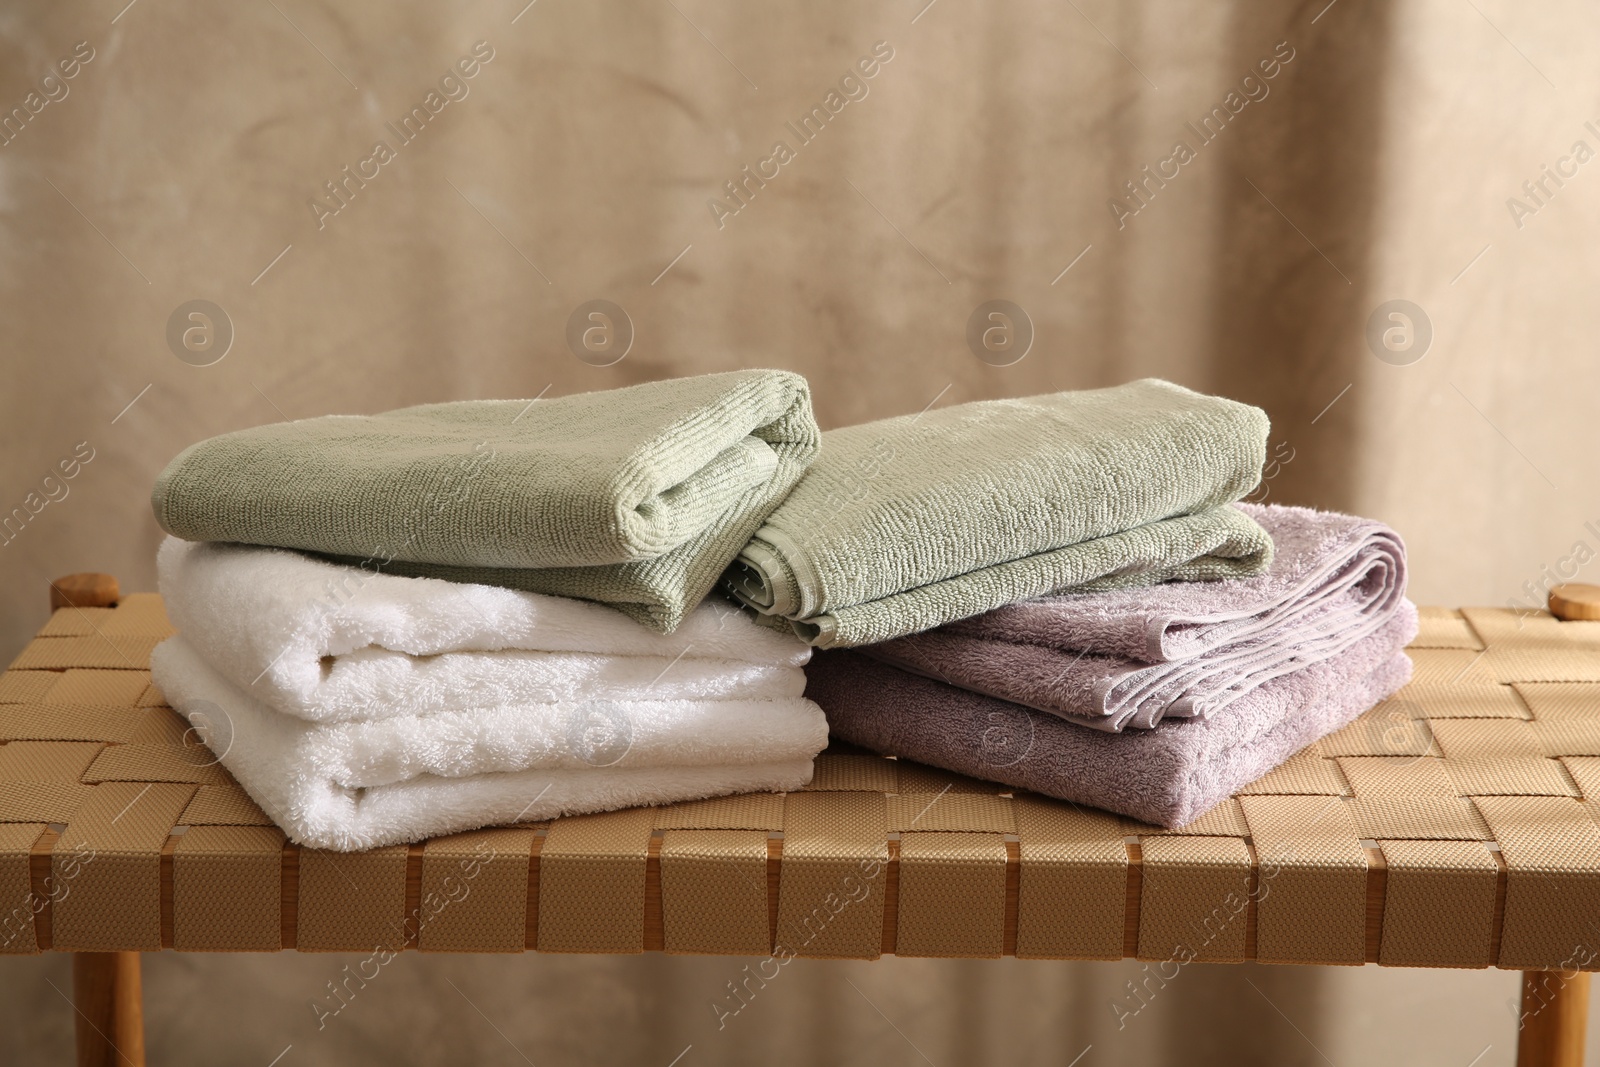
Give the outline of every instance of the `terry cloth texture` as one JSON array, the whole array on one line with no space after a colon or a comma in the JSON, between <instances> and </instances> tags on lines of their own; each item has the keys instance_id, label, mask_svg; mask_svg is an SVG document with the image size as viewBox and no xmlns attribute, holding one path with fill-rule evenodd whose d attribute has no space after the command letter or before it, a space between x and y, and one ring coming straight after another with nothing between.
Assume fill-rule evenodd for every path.
<instances>
[{"instance_id":1,"label":"terry cloth texture","mask_svg":"<svg viewBox=\"0 0 1600 1067\"><path fill-rule=\"evenodd\" d=\"M1417 609L1406 601L1380 629L1336 656L1261 685L1214 718L1166 721L1149 730L1116 734L1087 729L1058 717L913 674L853 651L822 651L807 668L807 695L822 705L834 736L875 751L1105 809L1173 829L1188 823L1306 746L1347 723L1407 683L1413 666L1402 648L1417 634Z\"/></svg>"},{"instance_id":2,"label":"terry cloth texture","mask_svg":"<svg viewBox=\"0 0 1600 1067\"><path fill-rule=\"evenodd\" d=\"M1141 585L1169 579L1208 580L1258 574L1269 562L1272 542L1253 520L1225 505L1247 494L1259 481L1268 430L1267 416L1257 408L1200 394L1153 378L1107 389L974 403L830 431L818 460L732 564L724 582L735 595L762 613L788 619L799 634L818 647L855 646L914 633L1023 599L1063 590Z\"/></svg>"},{"instance_id":3,"label":"terry cloth texture","mask_svg":"<svg viewBox=\"0 0 1600 1067\"><path fill-rule=\"evenodd\" d=\"M1045 597L1012 605L921 634L862 648L868 655L948 683L1067 717L1097 729L1150 728L1164 717L1210 716L1271 679L1332 657L1378 629L1399 609L1405 590L1405 549L1397 533L1376 521L1294 507L1238 505L1272 536L1276 549L1269 571L1257 577Z\"/></svg>"},{"instance_id":4,"label":"terry cloth texture","mask_svg":"<svg viewBox=\"0 0 1600 1067\"><path fill-rule=\"evenodd\" d=\"M169 616L188 642L220 676L278 711L318 722L369 720L485 707L542 705L582 699L630 700L647 691L653 700L730 700L798 697L809 649L791 635L769 630L720 596L705 601L670 635L655 633L600 604L488 586L372 573L286 550L229 544L197 543L168 538L157 553L158 580Z\"/></svg>"},{"instance_id":5,"label":"terry cloth texture","mask_svg":"<svg viewBox=\"0 0 1600 1067\"><path fill-rule=\"evenodd\" d=\"M360 722L316 724L271 709L213 671L181 635L164 641L151 655L152 679L170 704L186 716L235 779L292 840L311 847L350 851L406 842L492 825L743 792L796 790L810 780L813 756L826 744L827 725L814 703L796 696L718 701L659 701L643 689L632 701L580 700L537 706L477 708Z\"/></svg>"},{"instance_id":6,"label":"terry cloth texture","mask_svg":"<svg viewBox=\"0 0 1600 1067\"><path fill-rule=\"evenodd\" d=\"M705 375L547 400L467 401L419 406L373 416L330 416L264 426L211 438L186 448L159 476L151 498L161 527L182 539L291 547L361 562L366 568L474 582L606 602L657 629L668 632L712 589L719 575L800 476L820 442L804 378L789 372L758 370Z\"/></svg>"}]
</instances>

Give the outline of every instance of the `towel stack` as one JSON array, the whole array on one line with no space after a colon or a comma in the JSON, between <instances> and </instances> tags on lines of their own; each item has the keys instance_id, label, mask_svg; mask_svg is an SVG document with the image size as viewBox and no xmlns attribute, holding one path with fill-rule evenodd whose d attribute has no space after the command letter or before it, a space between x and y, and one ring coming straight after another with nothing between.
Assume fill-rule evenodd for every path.
<instances>
[{"instance_id":1,"label":"towel stack","mask_svg":"<svg viewBox=\"0 0 1600 1067\"><path fill-rule=\"evenodd\" d=\"M1272 535L1278 549L1268 571L1253 578L1043 597L925 633L847 652L821 652L809 668L809 695L824 707L835 736L868 747L1173 827L1184 825L1317 739L1349 722L1410 680L1411 663L1401 649L1417 634L1417 610L1404 598L1405 550L1394 532L1375 522L1299 508L1238 505Z\"/></svg>"},{"instance_id":2,"label":"towel stack","mask_svg":"<svg viewBox=\"0 0 1600 1067\"><path fill-rule=\"evenodd\" d=\"M376 416L332 416L264 426L204 440L178 455L159 476L151 497L157 520L168 533L188 540L236 542L301 549L326 555L369 572L442 578L604 602L661 632L671 632L714 586L721 572L799 479L820 444L806 381L798 375L776 371L741 371L665 381L547 401L471 401L418 406Z\"/></svg>"},{"instance_id":3,"label":"towel stack","mask_svg":"<svg viewBox=\"0 0 1600 1067\"><path fill-rule=\"evenodd\" d=\"M705 602L669 635L656 634L604 605L482 585L377 575L350 589L350 569L278 549L167 539L158 556L161 589L178 634L152 653L152 675L172 705L185 712L254 800L299 842L344 850L414 840L471 827L730 793L798 788L810 780L814 755L826 744L827 726L817 706L802 696L807 648L754 624L730 604ZM329 604L343 582L349 596Z\"/></svg>"},{"instance_id":4,"label":"towel stack","mask_svg":"<svg viewBox=\"0 0 1600 1067\"><path fill-rule=\"evenodd\" d=\"M810 663L808 695L826 711L835 739L1169 826L1182 825L1395 691L1409 679L1410 663L1401 650L1416 632L1416 611L1405 598L1404 548L1397 534L1375 522L1302 509L1239 504L1259 483L1269 424L1258 409L1151 380L1108 389L965 405L828 432L813 468L755 535L728 574L733 594L824 650Z\"/></svg>"},{"instance_id":5,"label":"towel stack","mask_svg":"<svg viewBox=\"0 0 1600 1067\"><path fill-rule=\"evenodd\" d=\"M152 500L169 539L158 557L162 591L180 633L152 656L152 676L178 710L206 718L218 757L295 840L325 848L356 849L502 822L804 784L827 737L1176 826L1393 691L1410 672L1400 649L1415 630L1399 538L1375 522L1238 503L1259 481L1269 427L1261 410L1151 379L1102 390L967 404L818 434L803 378L750 370L550 400L443 403L370 417L327 417L237 432L191 446L161 474Z\"/></svg>"},{"instance_id":6,"label":"towel stack","mask_svg":"<svg viewBox=\"0 0 1600 1067\"><path fill-rule=\"evenodd\" d=\"M154 651L151 676L173 706L192 720L242 786L298 843L354 850L500 823L740 792L799 788L827 738L822 712L802 695L808 648L759 626L724 599L705 599L725 567L800 476L819 444L805 380L784 372L749 370L548 400L436 404L372 417L326 417L255 428L203 441L180 454L159 477L152 502L169 538L157 558L161 590L179 634Z\"/></svg>"}]
</instances>

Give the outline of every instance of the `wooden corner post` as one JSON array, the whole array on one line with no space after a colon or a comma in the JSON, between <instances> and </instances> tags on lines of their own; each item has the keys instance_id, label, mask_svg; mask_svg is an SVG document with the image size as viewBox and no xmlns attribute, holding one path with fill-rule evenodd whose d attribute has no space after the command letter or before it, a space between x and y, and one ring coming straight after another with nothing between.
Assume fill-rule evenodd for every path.
<instances>
[{"instance_id":1,"label":"wooden corner post","mask_svg":"<svg viewBox=\"0 0 1600 1067\"><path fill-rule=\"evenodd\" d=\"M77 1058L78 1067L145 1067L140 954L136 952L79 952L73 954L73 989ZM115 607L121 594L115 576L96 573L79 573L57 579L50 584L50 609Z\"/></svg>"},{"instance_id":2,"label":"wooden corner post","mask_svg":"<svg viewBox=\"0 0 1600 1067\"><path fill-rule=\"evenodd\" d=\"M81 1067L145 1067L140 954L136 952L73 953L73 994L75 1009L77 1064Z\"/></svg>"},{"instance_id":3,"label":"wooden corner post","mask_svg":"<svg viewBox=\"0 0 1600 1067\"><path fill-rule=\"evenodd\" d=\"M1583 1067L1590 980L1589 973L1548 970L1523 972L1516 1067ZM1555 586L1549 591L1548 603L1552 614L1566 621L1600 619L1600 586L1568 584Z\"/></svg>"},{"instance_id":4,"label":"wooden corner post","mask_svg":"<svg viewBox=\"0 0 1600 1067\"><path fill-rule=\"evenodd\" d=\"M1586 972L1523 971L1516 1067L1583 1067L1585 1051L1586 1022L1590 989L1590 975Z\"/></svg>"}]
</instances>

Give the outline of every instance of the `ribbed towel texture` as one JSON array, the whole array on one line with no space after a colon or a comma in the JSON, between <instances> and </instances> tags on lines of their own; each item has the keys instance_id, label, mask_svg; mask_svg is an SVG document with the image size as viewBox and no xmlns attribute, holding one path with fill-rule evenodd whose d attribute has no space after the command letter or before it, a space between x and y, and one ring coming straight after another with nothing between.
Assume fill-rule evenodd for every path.
<instances>
[{"instance_id":1,"label":"ribbed towel texture","mask_svg":"<svg viewBox=\"0 0 1600 1067\"><path fill-rule=\"evenodd\" d=\"M1243 504L1238 507L1271 535L1276 547L1269 571L1257 577L1044 597L1014 604L922 634L864 647L861 651L907 670L1069 718L1098 729L1150 728L1164 718L1213 715L1269 680L1335 656L1382 626L1400 607L1405 589L1405 549L1397 533L1375 521L1302 508Z\"/></svg>"},{"instance_id":2,"label":"ribbed towel texture","mask_svg":"<svg viewBox=\"0 0 1600 1067\"><path fill-rule=\"evenodd\" d=\"M1258 484L1269 425L1262 410L1155 380L1142 380L1117 387L1020 399L977 402L827 432L817 461L739 555L725 577L728 589L759 612L789 620L798 634L818 647L845 647L889 640L1050 592L1147 584L1170 579L1209 580L1258 574L1271 558L1271 541L1255 522L1229 506Z\"/></svg>"},{"instance_id":3,"label":"ribbed towel texture","mask_svg":"<svg viewBox=\"0 0 1600 1067\"><path fill-rule=\"evenodd\" d=\"M167 540L158 554L159 586L180 634L159 646L151 656L152 679L171 705L188 718L235 778L292 839L309 846L352 851L505 822L742 792L794 790L810 779L813 756L827 743L821 711L802 695L808 649L792 637L762 627L732 604L714 598L695 609L673 635L656 634L602 605L494 587L370 573L285 550Z\"/></svg>"},{"instance_id":4,"label":"ribbed towel texture","mask_svg":"<svg viewBox=\"0 0 1600 1067\"><path fill-rule=\"evenodd\" d=\"M904 671L854 651L820 651L807 668L807 695L823 707L835 737L867 748L1107 810L1170 828L1185 825L1316 740L1351 721L1409 681L1412 665L1402 648L1417 634L1417 610L1406 600L1383 626L1336 656L1260 685L1211 718L1167 721L1150 730L1116 734L1087 729L1061 718Z\"/></svg>"},{"instance_id":5,"label":"ribbed towel texture","mask_svg":"<svg viewBox=\"0 0 1600 1067\"><path fill-rule=\"evenodd\" d=\"M419 406L373 416L329 416L257 427L198 442L174 459L157 479L151 501L161 527L180 538L297 548L360 563L368 570L437 577L606 602L660 631L671 631L714 586L717 578L800 476L820 442L804 378L788 372L756 370L698 376L545 400L466 401Z\"/></svg>"}]
</instances>

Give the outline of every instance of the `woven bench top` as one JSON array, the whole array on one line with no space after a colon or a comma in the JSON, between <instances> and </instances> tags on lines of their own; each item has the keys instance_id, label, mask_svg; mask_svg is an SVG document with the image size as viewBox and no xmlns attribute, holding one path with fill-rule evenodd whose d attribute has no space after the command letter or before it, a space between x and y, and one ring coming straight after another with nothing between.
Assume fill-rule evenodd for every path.
<instances>
[{"instance_id":1,"label":"woven bench top","mask_svg":"<svg viewBox=\"0 0 1600 1067\"><path fill-rule=\"evenodd\" d=\"M880 955L1189 960L1518 968L1600 968L1600 625L1501 609L1425 610L1407 689L1178 832L904 762L830 748L806 792L740 796L486 830L350 855L298 848L284 838L149 683L148 654L171 630L158 596L133 593L111 608L61 608L0 679L0 951L401 951L669 952L864 958Z\"/></svg>"}]
</instances>

